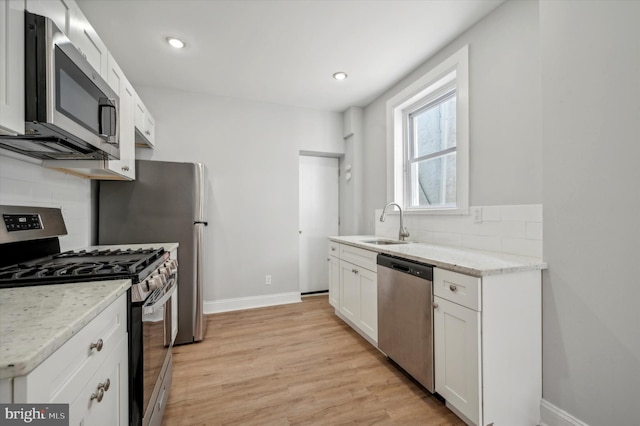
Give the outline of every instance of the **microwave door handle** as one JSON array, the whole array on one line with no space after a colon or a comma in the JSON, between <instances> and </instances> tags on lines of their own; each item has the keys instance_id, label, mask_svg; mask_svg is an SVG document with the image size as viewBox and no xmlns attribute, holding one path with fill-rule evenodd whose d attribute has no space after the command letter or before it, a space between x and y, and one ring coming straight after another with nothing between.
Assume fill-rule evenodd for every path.
<instances>
[{"instance_id":1,"label":"microwave door handle","mask_svg":"<svg viewBox=\"0 0 640 426\"><path fill-rule=\"evenodd\" d=\"M99 136L109 143L117 144L116 136L117 134L117 128L119 124L117 118L116 100L108 98L100 98L99 105ZM105 122L110 125L105 126Z\"/></svg>"},{"instance_id":2,"label":"microwave door handle","mask_svg":"<svg viewBox=\"0 0 640 426\"><path fill-rule=\"evenodd\" d=\"M154 313L161 307L173 296L177 289L177 282L174 276L173 278L170 279L169 284L165 288L167 289L162 297L149 306L143 306L143 312L145 315Z\"/></svg>"}]
</instances>

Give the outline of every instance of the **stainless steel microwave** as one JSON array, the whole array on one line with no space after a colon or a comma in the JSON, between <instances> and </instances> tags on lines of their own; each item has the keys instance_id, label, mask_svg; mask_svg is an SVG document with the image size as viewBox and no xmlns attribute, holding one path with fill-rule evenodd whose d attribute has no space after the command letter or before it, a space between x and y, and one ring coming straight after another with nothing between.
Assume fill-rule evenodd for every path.
<instances>
[{"instance_id":1,"label":"stainless steel microwave","mask_svg":"<svg viewBox=\"0 0 640 426\"><path fill-rule=\"evenodd\" d=\"M0 137L0 147L41 159L119 159L119 97L63 33L49 18L25 12L25 128L24 135Z\"/></svg>"}]
</instances>

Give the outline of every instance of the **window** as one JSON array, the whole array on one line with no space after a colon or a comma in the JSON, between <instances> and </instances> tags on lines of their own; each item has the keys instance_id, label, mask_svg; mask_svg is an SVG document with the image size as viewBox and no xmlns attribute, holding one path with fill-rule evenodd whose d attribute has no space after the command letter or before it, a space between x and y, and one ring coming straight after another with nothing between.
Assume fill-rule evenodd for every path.
<instances>
[{"instance_id":1,"label":"window","mask_svg":"<svg viewBox=\"0 0 640 426\"><path fill-rule=\"evenodd\" d=\"M388 198L401 204L407 212L468 213L468 50L466 46L397 95L387 103L388 125L388 154L392 163L388 175L391 190Z\"/></svg>"}]
</instances>

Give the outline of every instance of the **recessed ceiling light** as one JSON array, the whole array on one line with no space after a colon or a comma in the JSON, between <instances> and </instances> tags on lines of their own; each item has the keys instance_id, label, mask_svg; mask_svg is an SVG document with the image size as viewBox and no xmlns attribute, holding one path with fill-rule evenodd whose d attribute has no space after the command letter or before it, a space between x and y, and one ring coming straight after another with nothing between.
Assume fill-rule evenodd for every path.
<instances>
[{"instance_id":1,"label":"recessed ceiling light","mask_svg":"<svg viewBox=\"0 0 640 426\"><path fill-rule=\"evenodd\" d=\"M333 74L333 78L339 81L343 80L347 78L347 74L344 72L337 72Z\"/></svg>"},{"instance_id":2,"label":"recessed ceiling light","mask_svg":"<svg viewBox=\"0 0 640 426\"><path fill-rule=\"evenodd\" d=\"M166 37L166 40L168 44L177 49L181 49L185 47L186 43L180 39L175 37Z\"/></svg>"}]
</instances>

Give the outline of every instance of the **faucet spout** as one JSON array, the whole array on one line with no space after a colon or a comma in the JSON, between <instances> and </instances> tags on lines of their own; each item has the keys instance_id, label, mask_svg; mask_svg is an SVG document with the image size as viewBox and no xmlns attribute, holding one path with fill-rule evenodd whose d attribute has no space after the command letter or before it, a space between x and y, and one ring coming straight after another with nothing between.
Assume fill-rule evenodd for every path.
<instances>
[{"instance_id":1,"label":"faucet spout","mask_svg":"<svg viewBox=\"0 0 640 426\"><path fill-rule=\"evenodd\" d=\"M399 240L404 241L406 237L409 237L410 235L403 223L403 213L402 209L400 205L394 202L389 202L384 208L382 213L380 217L380 221L383 222L385 221L386 213L387 208L391 206L396 206L400 213L400 219Z\"/></svg>"}]
</instances>

